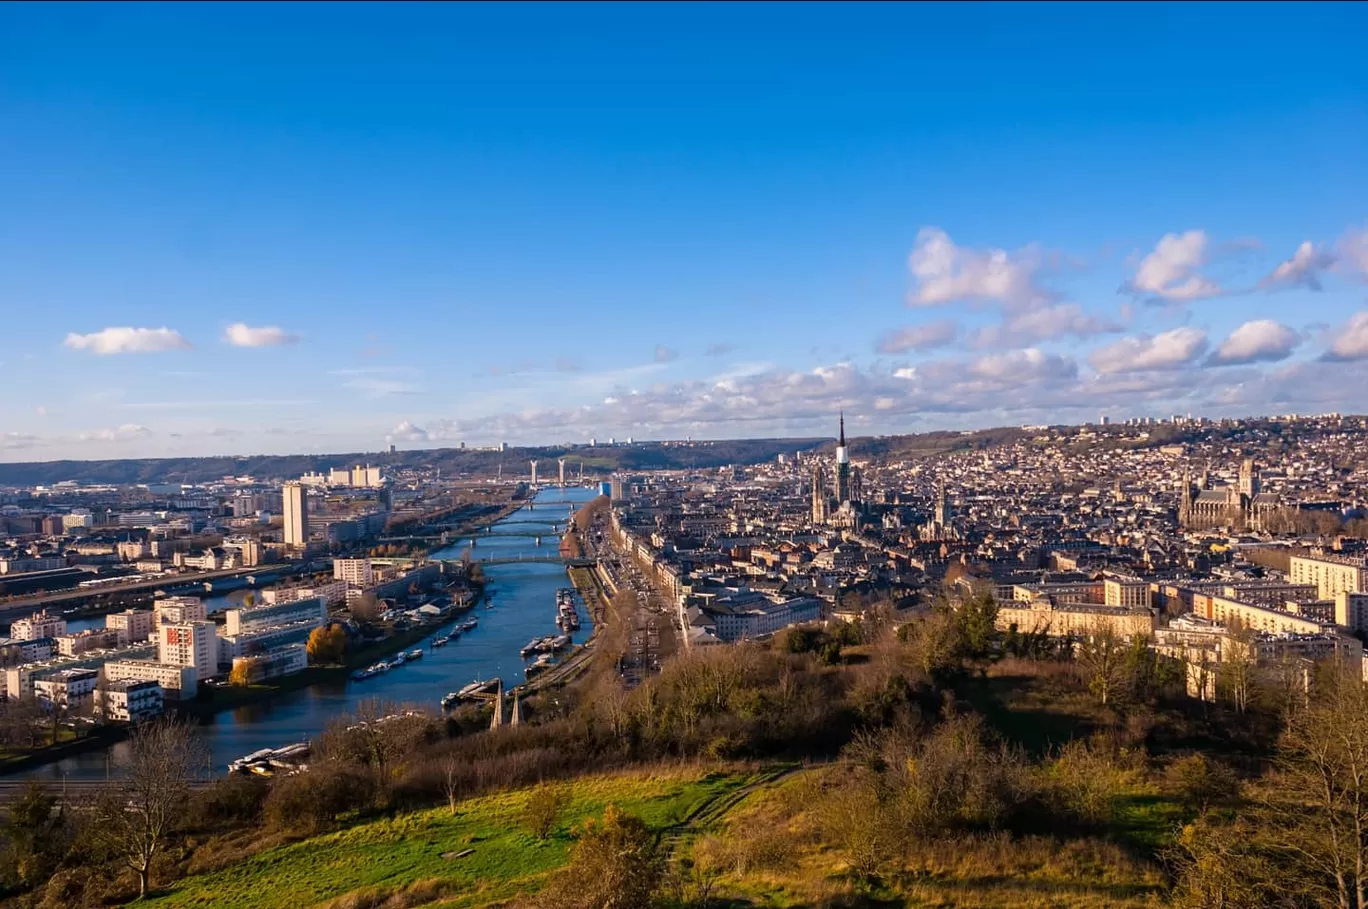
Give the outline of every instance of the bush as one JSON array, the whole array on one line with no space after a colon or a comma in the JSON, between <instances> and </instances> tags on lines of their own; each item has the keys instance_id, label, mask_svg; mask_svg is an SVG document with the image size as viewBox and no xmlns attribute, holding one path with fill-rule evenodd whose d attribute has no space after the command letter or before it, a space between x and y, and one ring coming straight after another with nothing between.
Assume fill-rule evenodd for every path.
<instances>
[{"instance_id":1,"label":"bush","mask_svg":"<svg viewBox=\"0 0 1368 909\"><path fill-rule=\"evenodd\" d=\"M325 764L313 766L308 772L276 779L265 804L265 812L268 824L275 829L305 834L311 834L330 828L340 816L356 810L365 811L373 806L377 793L373 776L354 768Z\"/></svg>"},{"instance_id":2,"label":"bush","mask_svg":"<svg viewBox=\"0 0 1368 909\"><path fill-rule=\"evenodd\" d=\"M523 810L523 821L529 832L541 840L546 840L558 822L568 799L567 791L561 786L545 783L541 783L528 792Z\"/></svg>"},{"instance_id":3,"label":"bush","mask_svg":"<svg viewBox=\"0 0 1368 909\"><path fill-rule=\"evenodd\" d=\"M539 905L559 909L642 909L650 904L661 883L664 869L654 836L641 820L609 804L601 819L589 819L575 831L577 840L569 865L549 883L538 899Z\"/></svg>"},{"instance_id":4,"label":"bush","mask_svg":"<svg viewBox=\"0 0 1368 909\"><path fill-rule=\"evenodd\" d=\"M211 829L244 825L257 822L260 818L271 789L270 783L262 777L234 774L218 780L204 789L193 793L188 808L188 824L193 829Z\"/></svg>"}]
</instances>

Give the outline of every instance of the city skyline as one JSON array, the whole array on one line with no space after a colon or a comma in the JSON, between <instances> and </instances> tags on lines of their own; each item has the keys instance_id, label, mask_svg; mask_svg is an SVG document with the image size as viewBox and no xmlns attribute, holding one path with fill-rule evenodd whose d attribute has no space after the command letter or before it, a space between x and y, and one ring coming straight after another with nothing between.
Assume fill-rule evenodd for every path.
<instances>
[{"instance_id":1,"label":"city skyline","mask_svg":"<svg viewBox=\"0 0 1368 909\"><path fill-rule=\"evenodd\" d=\"M852 436L1155 416L1360 412L1368 367L1368 81L1352 62L1368 16L1359 6L874 7L469 7L66 8L19 4L0 9L0 111L9 132L0 150L0 299L9 317L0 360L23 391L0 402L0 461L346 451L598 440L826 436L843 409Z\"/></svg>"}]
</instances>

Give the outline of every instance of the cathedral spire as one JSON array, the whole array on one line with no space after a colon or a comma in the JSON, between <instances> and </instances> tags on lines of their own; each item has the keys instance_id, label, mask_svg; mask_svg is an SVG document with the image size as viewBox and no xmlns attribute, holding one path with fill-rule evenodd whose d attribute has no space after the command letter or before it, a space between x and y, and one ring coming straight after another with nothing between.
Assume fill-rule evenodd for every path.
<instances>
[{"instance_id":1,"label":"cathedral spire","mask_svg":"<svg viewBox=\"0 0 1368 909\"><path fill-rule=\"evenodd\" d=\"M844 426L843 409L840 413L840 424L838 445L841 447L846 447L846 442L844 432Z\"/></svg>"}]
</instances>

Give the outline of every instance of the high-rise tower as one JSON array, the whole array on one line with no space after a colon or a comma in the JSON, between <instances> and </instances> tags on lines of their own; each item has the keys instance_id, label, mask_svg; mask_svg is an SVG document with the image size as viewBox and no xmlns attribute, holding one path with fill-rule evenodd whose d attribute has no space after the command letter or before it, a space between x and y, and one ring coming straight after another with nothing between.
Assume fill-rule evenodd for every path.
<instances>
[{"instance_id":1,"label":"high-rise tower","mask_svg":"<svg viewBox=\"0 0 1368 909\"><path fill-rule=\"evenodd\" d=\"M283 511L283 537L285 544L293 546L305 546L309 539L309 525L307 509L307 494L303 485L297 482L284 483L282 491Z\"/></svg>"}]
</instances>

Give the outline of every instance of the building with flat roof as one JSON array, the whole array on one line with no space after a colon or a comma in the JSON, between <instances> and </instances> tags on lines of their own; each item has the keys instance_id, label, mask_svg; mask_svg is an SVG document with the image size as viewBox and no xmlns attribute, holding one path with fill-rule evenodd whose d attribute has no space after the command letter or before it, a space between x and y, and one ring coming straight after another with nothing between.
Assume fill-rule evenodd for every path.
<instances>
[{"instance_id":1,"label":"building with flat roof","mask_svg":"<svg viewBox=\"0 0 1368 909\"><path fill-rule=\"evenodd\" d=\"M163 624L158 632L158 661L170 665L193 667L196 672L196 682L201 682L215 675L218 669L218 646L215 623L206 621L195 621L173 624Z\"/></svg>"},{"instance_id":2,"label":"building with flat roof","mask_svg":"<svg viewBox=\"0 0 1368 909\"><path fill-rule=\"evenodd\" d=\"M42 704L49 709L57 707L73 710L79 710L90 704L100 674L92 669L63 669L33 680L32 685L33 693Z\"/></svg>"},{"instance_id":3,"label":"building with flat roof","mask_svg":"<svg viewBox=\"0 0 1368 909\"><path fill-rule=\"evenodd\" d=\"M104 664L105 680L112 682L131 680L146 680L156 682L162 689L166 698L185 700L194 698L198 690L196 669L192 666L171 665L151 660L116 660Z\"/></svg>"},{"instance_id":4,"label":"building with flat roof","mask_svg":"<svg viewBox=\"0 0 1368 909\"><path fill-rule=\"evenodd\" d=\"M307 489L298 482L285 483L282 490L283 502L283 540L288 545L298 547L306 546L309 539L309 527L307 497Z\"/></svg>"},{"instance_id":5,"label":"building with flat roof","mask_svg":"<svg viewBox=\"0 0 1368 909\"><path fill-rule=\"evenodd\" d=\"M49 614L45 610L34 613L27 618L19 619L11 624L10 639L21 641L43 638L52 638L66 633L67 624L64 619Z\"/></svg>"},{"instance_id":6,"label":"building with flat roof","mask_svg":"<svg viewBox=\"0 0 1368 909\"><path fill-rule=\"evenodd\" d=\"M164 709L164 692L159 684L152 680L131 680L108 682L106 687L97 700L97 706L107 721L134 723L160 716Z\"/></svg>"},{"instance_id":7,"label":"building with flat roof","mask_svg":"<svg viewBox=\"0 0 1368 909\"><path fill-rule=\"evenodd\" d=\"M1352 593L1368 593L1368 561L1362 558L1331 555L1305 556L1293 555L1290 560L1289 577L1293 583L1316 585L1320 598L1332 599L1343 590Z\"/></svg>"}]
</instances>

